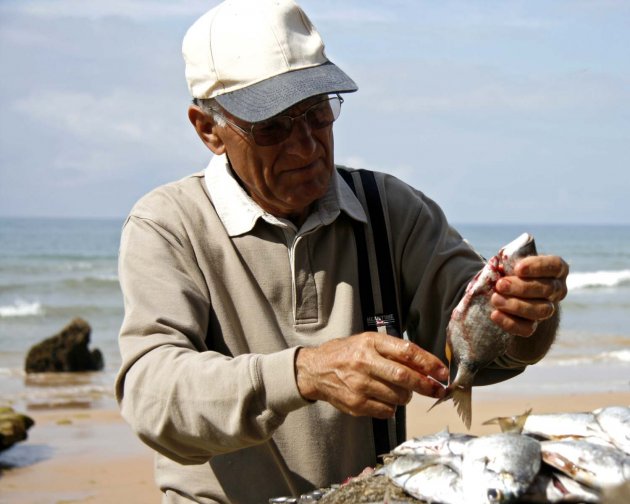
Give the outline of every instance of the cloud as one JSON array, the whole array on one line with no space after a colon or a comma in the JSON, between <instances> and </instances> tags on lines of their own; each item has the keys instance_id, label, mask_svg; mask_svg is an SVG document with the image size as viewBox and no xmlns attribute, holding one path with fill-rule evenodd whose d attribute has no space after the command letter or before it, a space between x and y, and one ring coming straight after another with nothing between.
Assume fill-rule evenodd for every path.
<instances>
[{"instance_id":1,"label":"cloud","mask_svg":"<svg viewBox=\"0 0 630 504\"><path fill-rule=\"evenodd\" d=\"M397 177L403 180L411 180L416 172L415 168L409 164L402 164L381 166L359 155L353 154L340 156L335 158L335 163L345 166L388 173Z\"/></svg>"},{"instance_id":2,"label":"cloud","mask_svg":"<svg viewBox=\"0 0 630 504\"><path fill-rule=\"evenodd\" d=\"M78 18L97 19L107 17L115 17L126 18L146 22L160 20L167 20L174 17L185 17L198 16L213 6L219 3L219 0L204 1L200 0L179 1L165 0L119 0L97 1L75 0L4 0L0 12L39 17L56 18L71 17Z\"/></svg>"},{"instance_id":3,"label":"cloud","mask_svg":"<svg viewBox=\"0 0 630 504\"><path fill-rule=\"evenodd\" d=\"M183 133L186 126L185 109L175 102L169 106L160 97L127 90L116 90L106 95L96 95L84 92L48 92L18 100L14 106L16 112L24 115L26 120L37 125L39 130L51 132L56 138L63 138L68 148L59 150L50 162L54 167L83 173L100 172L109 176L118 171L125 172L130 166L142 158L145 165L157 160L172 158L181 150L183 141L187 138ZM165 103L157 108L156 103Z\"/></svg>"},{"instance_id":4,"label":"cloud","mask_svg":"<svg viewBox=\"0 0 630 504\"><path fill-rule=\"evenodd\" d=\"M545 218L556 206L562 213L557 220L569 221L588 217L628 221L627 191L620 182L628 165L628 113L630 101L627 19L629 2L600 1L504 1L355 0L298 0L323 34L332 58L358 82L360 91L347 97L342 116L335 126L337 162L392 173L435 196L457 219L488 220L488 216ZM95 213L123 215L137 196L156 185L202 168L209 156L188 123L185 112L189 99L183 75L180 40L190 23L218 1L128 0L1 0L0 5L0 63L4 70L0 85L0 214L20 212L34 214L82 212L86 205ZM505 193L513 194L541 179L548 187L514 205ZM606 197L619 208L601 206ZM479 194L493 194L481 205Z\"/></svg>"},{"instance_id":5,"label":"cloud","mask_svg":"<svg viewBox=\"0 0 630 504\"><path fill-rule=\"evenodd\" d=\"M540 73L533 75L511 73L509 69L465 64L419 61L401 63L384 63L379 73L375 75L372 68L359 66L354 69L362 91L356 99L362 101L364 106L383 113L407 115L411 113L424 114L507 114L567 117L615 112L622 103L630 107L630 90L625 79L621 76L602 74L587 70ZM400 76L394 80L390 76Z\"/></svg>"},{"instance_id":6,"label":"cloud","mask_svg":"<svg viewBox=\"0 0 630 504\"><path fill-rule=\"evenodd\" d=\"M72 135L78 142L98 138L102 142L112 144L117 142L128 143L143 143L150 139L152 131L157 128L156 123L142 124L141 116L147 112L137 105L142 102L138 96L126 91L119 91L107 96L95 96L87 93L55 92L48 91L38 95L20 99L14 105L17 111L26 114L46 128L59 128L66 134ZM130 115L131 109L137 112Z\"/></svg>"}]
</instances>

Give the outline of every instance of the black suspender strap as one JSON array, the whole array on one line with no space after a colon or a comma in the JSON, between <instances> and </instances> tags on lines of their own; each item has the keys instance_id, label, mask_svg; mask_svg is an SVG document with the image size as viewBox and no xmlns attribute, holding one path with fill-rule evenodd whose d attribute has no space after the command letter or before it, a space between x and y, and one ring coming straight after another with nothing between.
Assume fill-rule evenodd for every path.
<instances>
[{"instance_id":1,"label":"black suspender strap","mask_svg":"<svg viewBox=\"0 0 630 504\"><path fill-rule=\"evenodd\" d=\"M363 317L364 330L367 330L367 324L365 318L375 313L374 299L371 278L370 267L368 258L366 238L366 231L362 223L352 220L352 223L357 251L357 259L359 278L359 291ZM355 194L356 190L352 176L349 171L343 170L338 171Z\"/></svg>"},{"instance_id":2,"label":"black suspender strap","mask_svg":"<svg viewBox=\"0 0 630 504\"><path fill-rule=\"evenodd\" d=\"M365 226L357 221L352 221L356 245L360 296L364 330L382 332L400 337L402 333L398 311L397 298L387 229L379 191L373 172L365 170L356 170L352 172L339 168L339 173L358 198L366 211L371 225ZM405 417L405 407L397 407L395 419L386 420L373 418L373 433L376 456L388 453L406 438ZM375 313L375 298L371 280L377 278L380 289L380 305L382 313ZM371 233L374 250L376 271L371 268L368 253L368 233ZM360 182L363 192L362 196L357 189L355 181Z\"/></svg>"},{"instance_id":3,"label":"black suspender strap","mask_svg":"<svg viewBox=\"0 0 630 504\"><path fill-rule=\"evenodd\" d=\"M401 336L400 323L397 306L397 292L395 286L393 269L389 246L388 234L379 192L373 172L364 170L359 170L372 227L373 239L376 255L378 276L380 284L383 314L393 317L393 323L387 325L387 333L392 335Z\"/></svg>"}]
</instances>

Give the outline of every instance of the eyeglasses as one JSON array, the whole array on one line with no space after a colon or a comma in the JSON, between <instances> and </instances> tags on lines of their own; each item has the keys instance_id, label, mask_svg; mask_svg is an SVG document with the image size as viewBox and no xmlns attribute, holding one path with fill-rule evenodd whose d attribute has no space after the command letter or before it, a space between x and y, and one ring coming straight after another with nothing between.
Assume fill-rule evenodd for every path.
<instances>
[{"instance_id":1,"label":"eyeglasses","mask_svg":"<svg viewBox=\"0 0 630 504\"><path fill-rule=\"evenodd\" d=\"M306 122L311 129L320 129L330 125L339 117L341 106L344 100L338 95L328 97L316 103L300 114L296 116L282 115L275 116L269 119L257 122L251 123L248 130L242 127L225 117L220 111L213 109L213 112L218 114L230 125L246 134L251 136L257 145L262 146L271 146L282 142L288 138L291 134L295 121L303 117Z\"/></svg>"}]
</instances>

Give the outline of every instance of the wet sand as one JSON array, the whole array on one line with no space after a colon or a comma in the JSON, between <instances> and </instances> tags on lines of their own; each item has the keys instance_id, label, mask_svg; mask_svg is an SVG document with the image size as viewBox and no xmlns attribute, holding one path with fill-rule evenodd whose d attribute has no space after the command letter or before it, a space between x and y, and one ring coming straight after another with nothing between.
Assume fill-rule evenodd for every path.
<instances>
[{"instance_id":1,"label":"wet sand","mask_svg":"<svg viewBox=\"0 0 630 504\"><path fill-rule=\"evenodd\" d=\"M160 502L160 493L153 483L153 458L150 450L136 439L113 405L98 409L81 408L27 411L37 423L29 432L29 439L0 454L0 467L4 468L0 481L0 503L24 504L96 503L109 504L113 502L147 504ZM532 407L535 413L570 411L586 411L609 405L630 405L630 389L628 392L508 397L504 396L489 397L486 393L473 400L473 420L471 432L478 435L497 432L496 426L482 426L482 422L494 417L519 414ZM410 437L437 432L448 426L451 432L464 432L465 428L451 404L445 403L426 413L433 400L417 396L408 407L408 433Z\"/></svg>"}]
</instances>

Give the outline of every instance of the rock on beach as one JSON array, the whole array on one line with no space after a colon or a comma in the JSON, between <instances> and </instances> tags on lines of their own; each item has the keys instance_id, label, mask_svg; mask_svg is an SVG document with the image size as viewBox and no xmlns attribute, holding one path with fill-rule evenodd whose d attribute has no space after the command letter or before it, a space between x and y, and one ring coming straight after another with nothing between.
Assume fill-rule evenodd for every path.
<instances>
[{"instance_id":1,"label":"rock on beach","mask_svg":"<svg viewBox=\"0 0 630 504\"><path fill-rule=\"evenodd\" d=\"M75 318L57 334L50 337L31 347L25 359L25 372L30 373L53 372L97 371L103 369L104 364L102 354L99 349L88 350L90 340L91 328L87 321L80 318Z\"/></svg>"},{"instance_id":2,"label":"rock on beach","mask_svg":"<svg viewBox=\"0 0 630 504\"><path fill-rule=\"evenodd\" d=\"M10 447L14 444L27 438L27 431L34 425L34 421L29 417L20 413L15 412L11 407L2 407L0 410L0 452Z\"/></svg>"}]
</instances>

